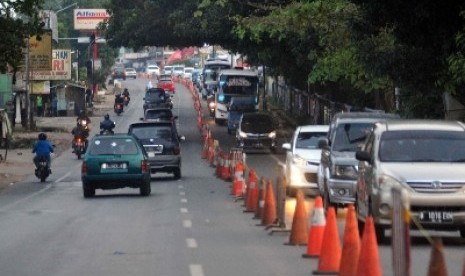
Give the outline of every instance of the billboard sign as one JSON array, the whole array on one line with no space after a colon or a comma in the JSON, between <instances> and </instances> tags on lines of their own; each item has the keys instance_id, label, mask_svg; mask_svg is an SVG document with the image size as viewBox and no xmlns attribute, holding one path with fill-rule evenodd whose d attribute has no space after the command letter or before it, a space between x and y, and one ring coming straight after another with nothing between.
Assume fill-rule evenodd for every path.
<instances>
[{"instance_id":1,"label":"billboard sign","mask_svg":"<svg viewBox=\"0 0 465 276\"><path fill-rule=\"evenodd\" d=\"M99 23L104 22L110 18L110 16L106 9L74 9L74 30L96 30Z\"/></svg>"},{"instance_id":2,"label":"billboard sign","mask_svg":"<svg viewBox=\"0 0 465 276\"><path fill-rule=\"evenodd\" d=\"M29 67L31 71L46 70L51 70L52 64L52 36L51 31L47 31L39 37L35 36L30 37L28 41L29 45L29 56L28 54L29 62Z\"/></svg>"},{"instance_id":3,"label":"billboard sign","mask_svg":"<svg viewBox=\"0 0 465 276\"><path fill-rule=\"evenodd\" d=\"M71 58L71 50L67 49L54 49L52 52L52 70L40 70L42 71L34 70L30 70L30 80L71 80L72 74L71 68L72 63Z\"/></svg>"}]
</instances>

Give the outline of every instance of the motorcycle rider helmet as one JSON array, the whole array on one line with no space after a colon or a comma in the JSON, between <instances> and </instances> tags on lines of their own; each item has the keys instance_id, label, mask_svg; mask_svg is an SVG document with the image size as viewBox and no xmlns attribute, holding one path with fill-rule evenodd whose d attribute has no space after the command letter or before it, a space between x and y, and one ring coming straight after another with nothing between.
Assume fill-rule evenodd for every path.
<instances>
[{"instance_id":1,"label":"motorcycle rider helmet","mask_svg":"<svg viewBox=\"0 0 465 276\"><path fill-rule=\"evenodd\" d=\"M47 135L45 133L41 133L38 135L38 139L41 140L46 140L47 139Z\"/></svg>"},{"instance_id":2,"label":"motorcycle rider helmet","mask_svg":"<svg viewBox=\"0 0 465 276\"><path fill-rule=\"evenodd\" d=\"M110 117L108 113L104 115L104 119L108 120Z\"/></svg>"}]
</instances>

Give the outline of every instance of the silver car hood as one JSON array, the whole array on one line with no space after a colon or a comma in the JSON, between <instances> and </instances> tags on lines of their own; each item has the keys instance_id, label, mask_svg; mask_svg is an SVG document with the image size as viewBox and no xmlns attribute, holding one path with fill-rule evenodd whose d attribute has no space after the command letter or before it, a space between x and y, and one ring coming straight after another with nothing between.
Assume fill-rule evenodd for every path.
<instances>
[{"instance_id":1,"label":"silver car hood","mask_svg":"<svg viewBox=\"0 0 465 276\"><path fill-rule=\"evenodd\" d=\"M341 151L343 152L337 151L331 151L331 152L333 163L337 164L341 164L358 165L358 160L355 159L355 152L347 151Z\"/></svg>"},{"instance_id":2,"label":"silver car hood","mask_svg":"<svg viewBox=\"0 0 465 276\"><path fill-rule=\"evenodd\" d=\"M319 149L295 149L295 155L299 155L301 157L306 160L318 161L319 163L321 156L321 150Z\"/></svg>"},{"instance_id":3,"label":"silver car hood","mask_svg":"<svg viewBox=\"0 0 465 276\"><path fill-rule=\"evenodd\" d=\"M465 179L465 163L431 163L427 162L423 163L417 163L397 162L395 163L384 163L379 165L379 170L385 174L390 175L399 180L406 182L421 181L447 181L456 182L458 181L463 182Z\"/></svg>"}]
</instances>

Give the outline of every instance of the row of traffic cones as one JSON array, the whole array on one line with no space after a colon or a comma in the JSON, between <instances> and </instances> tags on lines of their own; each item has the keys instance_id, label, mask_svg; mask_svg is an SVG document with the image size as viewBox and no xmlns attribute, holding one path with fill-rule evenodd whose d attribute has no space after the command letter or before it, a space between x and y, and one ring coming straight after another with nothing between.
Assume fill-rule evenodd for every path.
<instances>
[{"instance_id":1,"label":"row of traffic cones","mask_svg":"<svg viewBox=\"0 0 465 276\"><path fill-rule=\"evenodd\" d=\"M306 245L306 251L301 257L308 258L318 258L318 268L313 271L314 275L326 274L372 276L382 275L374 224L372 217L367 217L361 241L354 207L349 204L347 214L342 247L341 245L338 231L335 208L329 207L325 218L321 196L316 197L312 215L310 230L307 221L307 213L305 207L305 199L301 191L297 191L296 203L288 245ZM194 105L198 111L198 123L205 146L201 156L215 165L217 177L226 180L234 180L230 192L237 198L243 197L245 201L244 206L244 212L254 212L254 219L260 219L262 226L272 225L277 220L275 197L272 182L262 177L258 179L255 169L249 169L247 184L244 178L245 164L239 160L232 153L226 154L218 147L215 155L210 148L213 138L207 124L203 123L200 104ZM443 253L442 239L434 239L427 276L440 276L447 275L447 270ZM198 95L192 85L189 90L193 93L193 98L197 101ZM465 258L462 275L465 276Z\"/></svg>"}]
</instances>

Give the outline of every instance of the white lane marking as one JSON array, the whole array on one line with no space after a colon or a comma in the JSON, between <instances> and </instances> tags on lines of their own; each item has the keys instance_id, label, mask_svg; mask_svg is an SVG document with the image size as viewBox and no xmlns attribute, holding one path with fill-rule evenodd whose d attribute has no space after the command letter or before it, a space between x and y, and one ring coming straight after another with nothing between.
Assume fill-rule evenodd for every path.
<instances>
[{"instance_id":1,"label":"white lane marking","mask_svg":"<svg viewBox=\"0 0 465 276\"><path fill-rule=\"evenodd\" d=\"M191 238L187 238L186 241L187 247L190 248L197 248L197 243L195 239Z\"/></svg>"},{"instance_id":2,"label":"white lane marking","mask_svg":"<svg viewBox=\"0 0 465 276\"><path fill-rule=\"evenodd\" d=\"M185 196L185 192L182 191L180 192L179 193L180 196Z\"/></svg>"},{"instance_id":3,"label":"white lane marking","mask_svg":"<svg viewBox=\"0 0 465 276\"><path fill-rule=\"evenodd\" d=\"M192 276L204 276L204 274L202 266L198 264L191 264L190 266L189 264L190 274Z\"/></svg>"},{"instance_id":4,"label":"white lane marking","mask_svg":"<svg viewBox=\"0 0 465 276\"><path fill-rule=\"evenodd\" d=\"M188 209L186 208L180 208L180 212L183 213L188 213Z\"/></svg>"},{"instance_id":5,"label":"white lane marking","mask_svg":"<svg viewBox=\"0 0 465 276\"><path fill-rule=\"evenodd\" d=\"M54 181L54 183L58 183L65 179L66 178L72 173L70 172L67 173L61 177Z\"/></svg>"},{"instance_id":6,"label":"white lane marking","mask_svg":"<svg viewBox=\"0 0 465 276\"><path fill-rule=\"evenodd\" d=\"M186 198L182 198L180 201L183 203L187 203L187 199Z\"/></svg>"},{"instance_id":7,"label":"white lane marking","mask_svg":"<svg viewBox=\"0 0 465 276\"><path fill-rule=\"evenodd\" d=\"M192 227L192 223L191 220L184 220L183 223L183 227L186 228L190 228Z\"/></svg>"}]
</instances>

